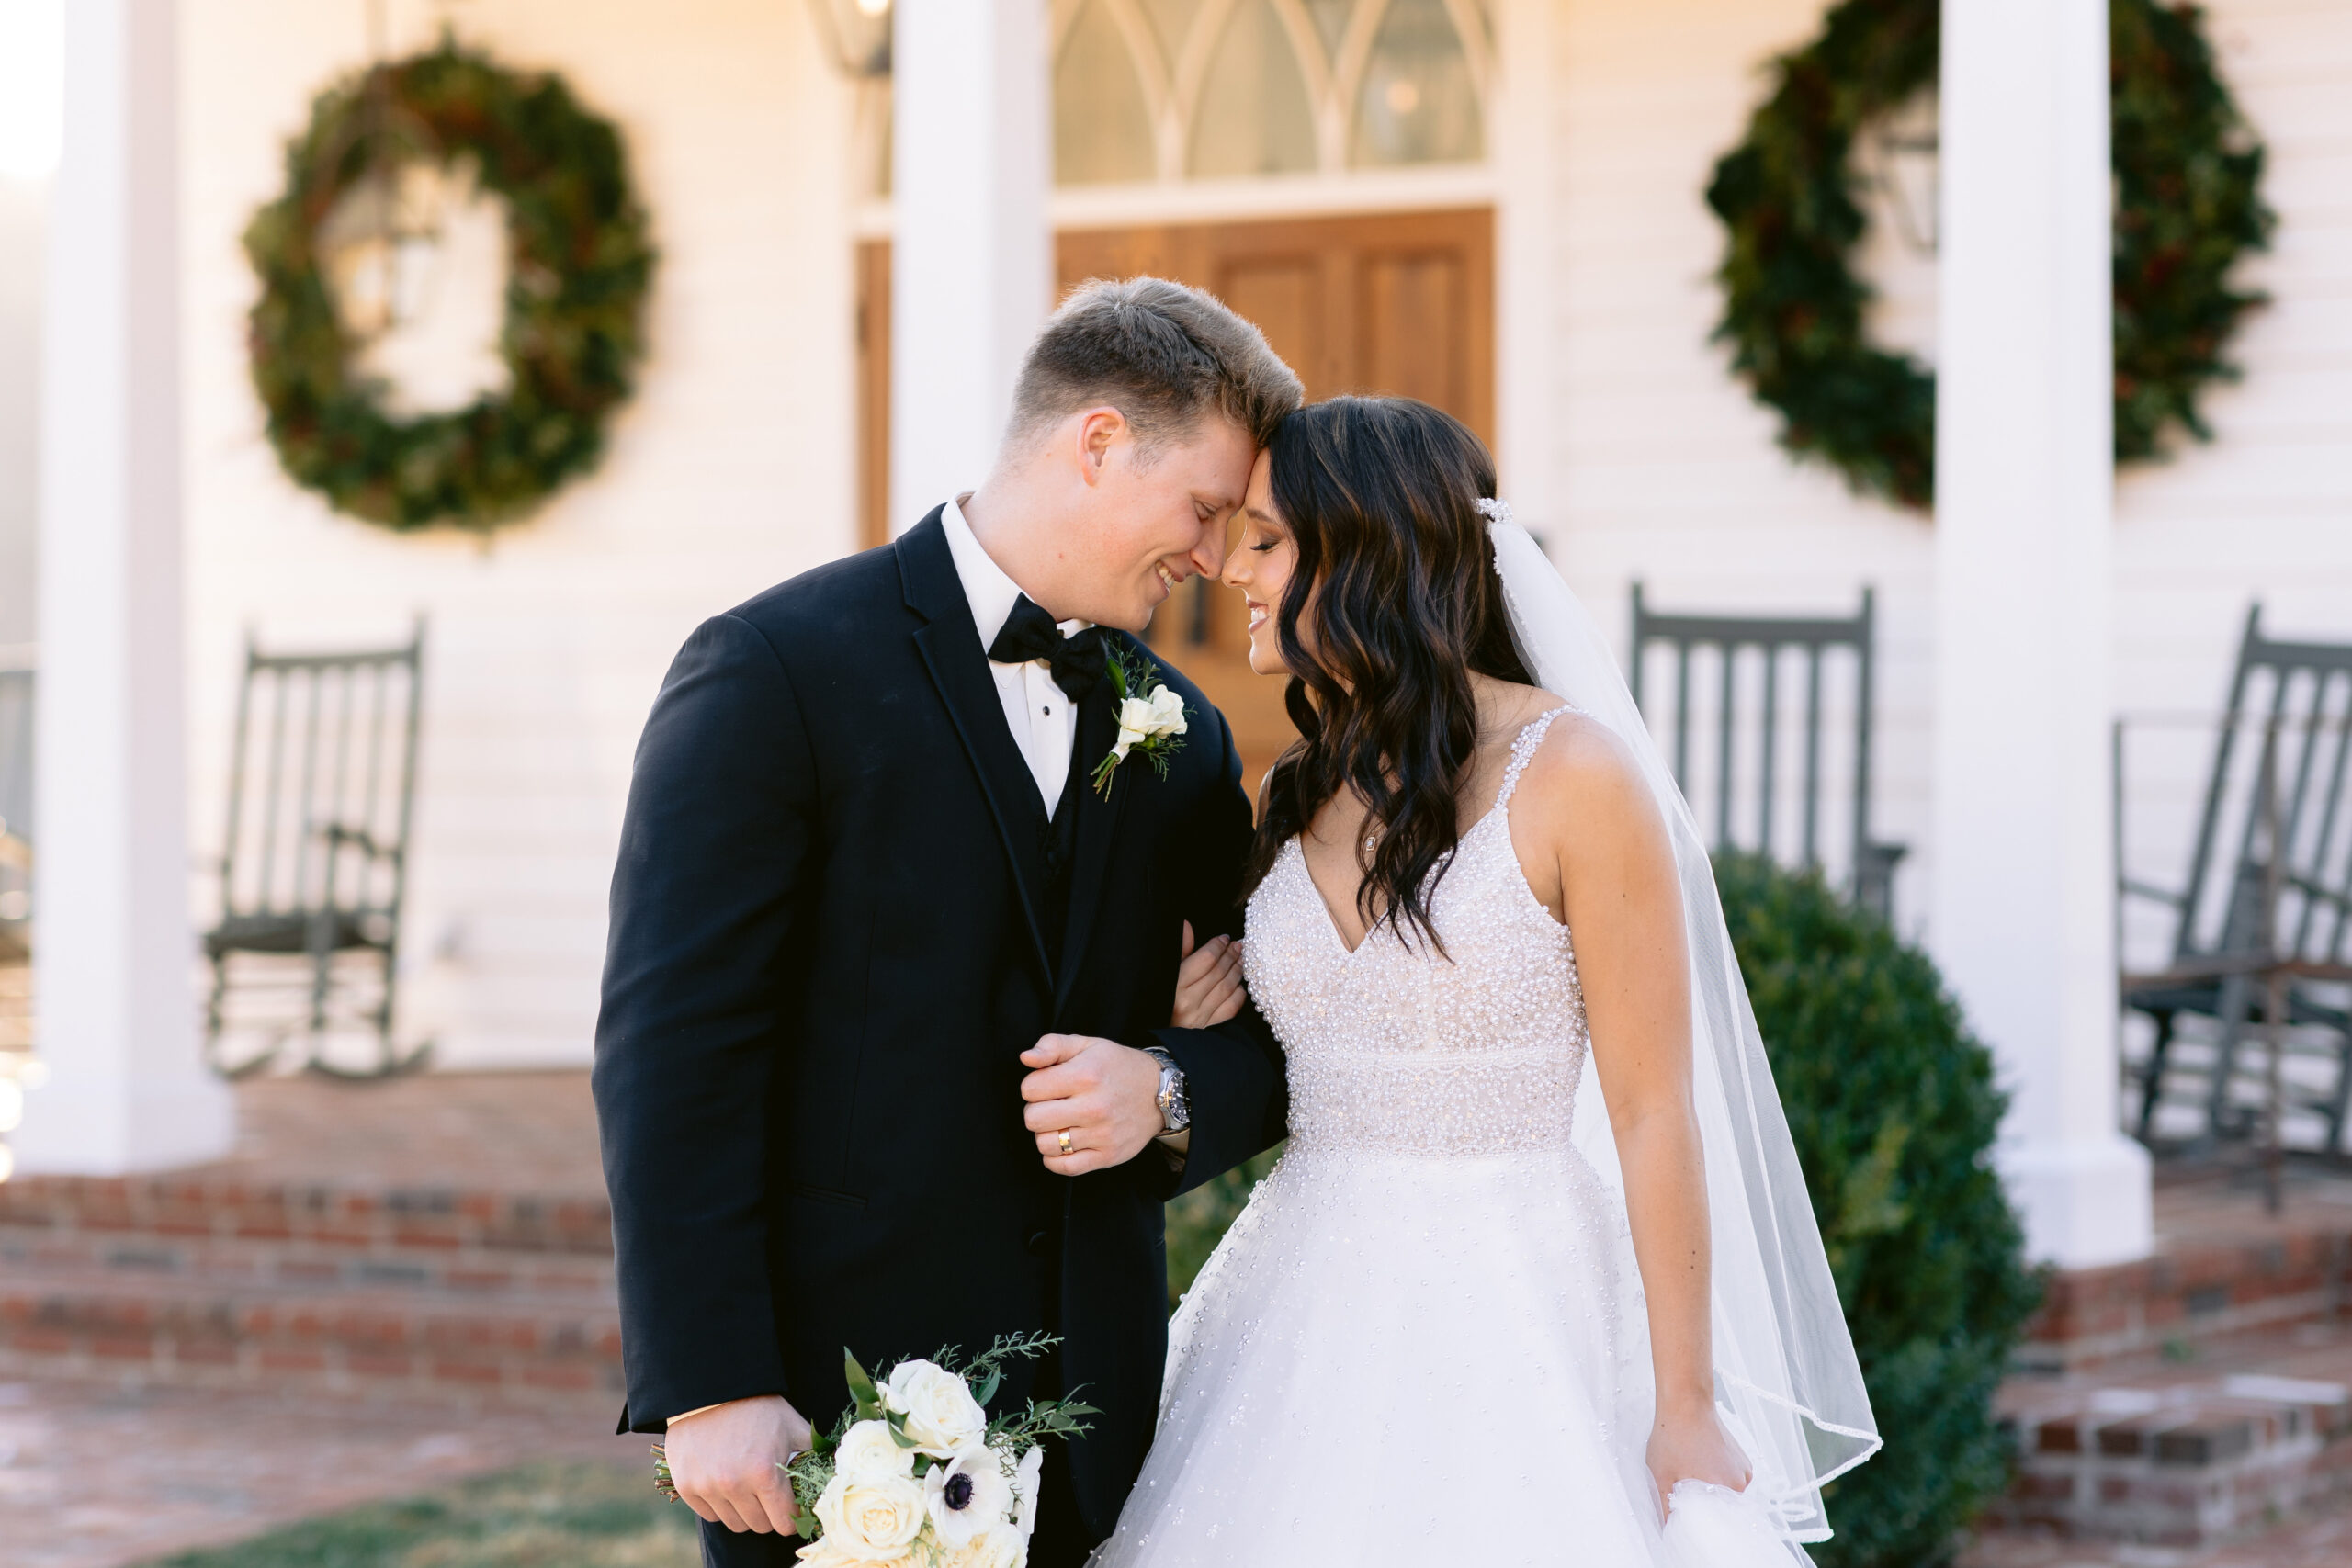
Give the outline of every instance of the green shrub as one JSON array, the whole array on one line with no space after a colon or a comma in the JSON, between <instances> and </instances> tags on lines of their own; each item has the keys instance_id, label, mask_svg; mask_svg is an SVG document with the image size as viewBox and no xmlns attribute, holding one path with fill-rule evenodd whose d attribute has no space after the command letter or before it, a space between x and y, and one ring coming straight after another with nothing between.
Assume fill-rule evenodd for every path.
<instances>
[{"instance_id":1,"label":"green shrub","mask_svg":"<svg viewBox=\"0 0 2352 1568\"><path fill-rule=\"evenodd\" d=\"M1962 1527L2007 1481L2008 1454L1991 1411L1992 1395L2041 1287L2021 1261L2021 1229L1988 1159L2005 1104L1988 1052L1973 1038L1929 959L1811 876L1793 875L1753 856L1724 855L1716 865L1725 912L1880 1426L1892 1438L1875 1459L1831 1484L1826 1495L1837 1538L1814 1551L1823 1568L1929 1568L1952 1555Z\"/></svg>"}]
</instances>

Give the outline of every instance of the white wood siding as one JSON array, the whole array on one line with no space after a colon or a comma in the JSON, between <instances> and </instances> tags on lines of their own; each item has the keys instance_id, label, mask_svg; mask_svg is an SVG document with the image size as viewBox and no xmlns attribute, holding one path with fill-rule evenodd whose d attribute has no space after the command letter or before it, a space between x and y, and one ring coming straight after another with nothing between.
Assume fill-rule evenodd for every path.
<instances>
[{"instance_id":1,"label":"white wood siding","mask_svg":"<svg viewBox=\"0 0 2352 1568\"><path fill-rule=\"evenodd\" d=\"M607 883L634 743L668 660L696 622L852 544L852 338L846 88L818 56L806 8L768 0L481 0L458 13L462 34L510 64L560 69L587 105L619 123L662 256L650 305L651 351L638 398L616 419L604 468L487 550L447 534L397 536L339 516L282 478L248 380L242 319L255 288L237 240L253 209L279 189L282 141L304 124L313 91L363 58L362 7L284 0L191 0L186 24L187 322L192 830L200 855L218 850L229 728L245 627L279 646L397 639L413 613L432 621L404 1033L438 1036L440 1062L458 1066L585 1060L595 1010ZM399 48L428 41L436 6L394 5Z\"/></svg>"}]
</instances>

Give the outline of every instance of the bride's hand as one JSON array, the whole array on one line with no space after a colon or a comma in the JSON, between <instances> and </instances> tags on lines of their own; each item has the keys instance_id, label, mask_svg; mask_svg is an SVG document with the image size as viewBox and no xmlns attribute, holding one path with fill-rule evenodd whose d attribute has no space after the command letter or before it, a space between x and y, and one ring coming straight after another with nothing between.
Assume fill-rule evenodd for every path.
<instances>
[{"instance_id":1,"label":"bride's hand","mask_svg":"<svg viewBox=\"0 0 2352 1568\"><path fill-rule=\"evenodd\" d=\"M1645 1461L1658 1492L1662 1512L1670 1506L1673 1486L1679 1481L1694 1480L1721 1485L1734 1491L1744 1491L1753 1474L1747 1458L1725 1429L1711 1404L1684 1413L1660 1415L1648 1441Z\"/></svg>"},{"instance_id":2,"label":"bride's hand","mask_svg":"<svg viewBox=\"0 0 2352 1568\"><path fill-rule=\"evenodd\" d=\"M1180 967L1170 1024L1180 1028L1207 1028L1225 1022L1238 1014L1246 997L1240 966L1241 943L1221 934L1195 951L1193 931L1188 921L1182 927Z\"/></svg>"}]
</instances>

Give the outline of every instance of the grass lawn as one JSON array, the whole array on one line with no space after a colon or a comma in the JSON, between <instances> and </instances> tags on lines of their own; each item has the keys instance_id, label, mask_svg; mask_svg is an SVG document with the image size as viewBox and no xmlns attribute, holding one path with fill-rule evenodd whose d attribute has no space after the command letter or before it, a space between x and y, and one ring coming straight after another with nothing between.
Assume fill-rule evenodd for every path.
<instances>
[{"instance_id":1,"label":"grass lawn","mask_svg":"<svg viewBox=\"0 0 2352 1568\"><path fill-rule=\"evenodd\" d=\"M588 1463L539 1463L504 1472L422 1496L364 1506L278 1529L244 1542L160 1559L149 1568L698 1568L700 1559L693 1514L654 1494L647 1472Z\"/></svg>"}]
</instances>

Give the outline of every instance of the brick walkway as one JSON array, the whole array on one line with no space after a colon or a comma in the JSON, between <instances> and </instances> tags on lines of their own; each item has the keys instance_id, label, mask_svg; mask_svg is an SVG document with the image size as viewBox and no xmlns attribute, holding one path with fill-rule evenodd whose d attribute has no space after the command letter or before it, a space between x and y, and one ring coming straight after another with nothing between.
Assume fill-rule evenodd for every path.
<instances>
[{"instance_id":1,"label":"brick walkway","mask_svg":"<svg viewBox=\"0 0 2352 1568\"><path fill-rule=\"evenodd\" d=\"M183 1550L241 1540L283 1523L373 1500L404 1495L539 1458L577 1458L650 1467L645 1438L610 1436L608 1419L516 1412L459 1416L442 1410L310 1404L262 1395L45 1380L0 1382L0 1568L119 1568Z\"/></svg>"}]
</instances>

